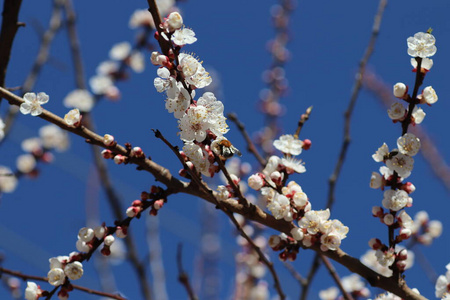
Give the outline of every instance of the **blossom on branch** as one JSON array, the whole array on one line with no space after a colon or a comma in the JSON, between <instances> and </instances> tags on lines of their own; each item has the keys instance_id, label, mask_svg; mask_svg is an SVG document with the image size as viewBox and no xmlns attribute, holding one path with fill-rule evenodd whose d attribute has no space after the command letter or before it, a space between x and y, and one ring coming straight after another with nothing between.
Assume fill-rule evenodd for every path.
<instances>
[{"instance_id":1,"label":"blossom on branch","mask_svg":"<svg viewBox=\"0 0 450 300\"><path fill-rule=\"evenodd\" d=\"M33 93L27 93L23 96L24 102L20 106L20 112L23 114L30 114L33 116L37 116L41 114L43 110L41 106L41 105L46 103L49 101L49 97L46 93L42 92L37 94Z\"/></svg>"}]
</instances>

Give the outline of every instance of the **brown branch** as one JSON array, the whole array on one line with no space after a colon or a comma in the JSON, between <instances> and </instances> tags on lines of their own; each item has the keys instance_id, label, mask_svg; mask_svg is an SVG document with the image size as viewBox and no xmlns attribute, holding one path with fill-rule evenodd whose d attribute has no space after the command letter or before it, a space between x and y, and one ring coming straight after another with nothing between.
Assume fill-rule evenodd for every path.
<instances>
[{"instance_id":1,"label":"brown branch","mask_svg":"<svg viewBox=\"0 0 450 300\"><path fill-rule=\"evenodd\" d=\"M39 281L48 282L48 278L44 277L37 276L24 274L18 271L15 271L1 267L0 268L0 273L3 273L11 275L20 278L25 281L30 280L34 280ZM77 285L71 284L75 290L76 289L87 293L101 296L119 300L125 300L127 299L119 295L112 294L99 291L81 286Z\"/></svg>"},{"instance_id":2,"label":"brown branch","mask_svg":"<svg viewBox=\"0 0 450 300\"><path fill-rule=\"evenodd\" d=\"M198 300L198 298L195 294L190 284L188 275L184 270L182 264L182 244L179 244L177 248L177 257L178 275L178 279L180 283L184 286L189 296L189 299L194 300Z\"/></svg>"},{"instance_id":3,"label":"brown branch","mask_svg":"<svg viewBox=\"0 0 450 300\"><path fill-rule=\"evenodd\" d=\"M319 253L319 255L324 264L328 270L331 276L335 282L342 294L345 300L353 300L353 298L344 288L338 274L337 273L335 269L327 257L326 257L321 253Z\"/></svg>"},{"instance_id":4,"label":"brown branch","mask_svg":"<svg viewBox=\"0 0 450 300\"><path fill-rule=\"evenodd\" d=\"M296 131L294 135L295 138L298 139L301 131L305 122L308 120L312 111L313 106L309 106L311 107L308 107L305 113L306 114L302 114L298 123Z\"/></svg>"},{"instance_id":5,"label":"brown branch","mask_svg":"<svg viewBox=\"0 0 450 300\"><path fill-rule=\"evenodd\" d=\"M14 39L16 35L17 31L20 26L24 26L24 24L18 22L18 17L22 1L23 0L5 0L4 2L2 16L2 22L0 34L0 87L4 87L7 69L9 62L11 54ZM0 97L0 105L2 99Z\"/></svg>"},{"instance_id":6,"label":"brown branch","mask_svg":"<svg viewBox=\"0 0 450 300\"><path fill-rule=\"evenodd\" d=\"M129 156L127 150L122 146L118 144L107 146L103 145L103 138L97 134L84 127L75 127L67 125L63 119L44 109L42 114L39 117L79 136L85 138L88 143L94 144L110 150L114 153L126 156L128 164L132 164L137 165L140 170L144 170L152 174L156 180L167 186L170 194L179 193L183 193L195 196L217 205L216 194L208 189L205 184L203 189L199 189L195 184L191 184L177 179L173 177L169 170L154 162L149 159L143 158L138 158ZM425 298L412 292L411 290L402 279L396 280L381 275L375 272L360 262L359 259L352 257L340 249L337 250L324 252L324 255L334 260L344 266L352 272L356 273L366 279L373 286L381 288L391 292L407 300L411 299L424 300ZM290 235L290 231L293 227L292 223L276 219L271 215L267 214L255 205L254 213L245 215L248 210L234 199L227 199L219 203L230 213L237 213L245 216L250 220L254 221L280 232ZM0 87L0 96L4 97L12 105L20 106L25 100ZM321 251L317 245L308 248L315 251Z\"/></svg>"},{"instance_id":7,"label":"brown branch","mask_svg":"<svg viewBox=\"0 0 450 300\"><path fill-rule=\"evenodd\" d=\"M247 144L247 150L255 156L255 157L258 161L260 165L260 166L264 168L267 162L266 161L259 153L255 145L249 135L245 129L245 125L241 122L239 120L236 114L234 113L229 113L231 114L227 114L227 118L233 122L235 123L245 140Z\"/></svg>"}]
</instances>

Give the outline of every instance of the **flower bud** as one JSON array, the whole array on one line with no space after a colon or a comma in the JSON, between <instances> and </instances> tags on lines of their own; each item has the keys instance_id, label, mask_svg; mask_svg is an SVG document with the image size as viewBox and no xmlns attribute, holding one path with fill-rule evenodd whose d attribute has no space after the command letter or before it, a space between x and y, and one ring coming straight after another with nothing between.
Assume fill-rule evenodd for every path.
<instances>
[{"instance_id":1,"label":"flower bud","mask_svg":"<svg viewBox=\"0 0 450 300\"><path fill-rule=\"evenodd\" d=\"M305 150L309 150L312 144L311 140L307 139L303 140L302 148Z\"/></svg>"},{"instance_id":2,"label":"flower bud","mask_svg":"<svg viewBox=\"0 0 450 300\"><path fill-rule=\"evenodd\" d=\"M106 134L105 134L103 138L103 144L107 146L112 146L114 142L114 137L112 135Z\"/></svg>"},{"instance_id":3,"label":"flower bud","mask_svg":"<svg viewBox=\"0 0 450 300\"><path fill-rule=\"evenodd\" d=\"M438 97L434 89L430 86L429 86L425 88L422 93L422 99L429 105L433 104L438 101Z\"/></svg>"},{"instance_id":4,"label":"flower bud","mask_svg":"<svg viewBox=\"0 0 450 300\"><path fill-rule=\"evenodd\" d=\"M114 156L114 162L117 164L122 164L125 160L125 156L118 154L119 155Z\"/></svg>"},{"instance_id":5,"label":"flower bud","mask_svg":"<svg viewBox=\"0 0 450 300\"><path fill-rule=\"evenodd\" d=\"M403 83L399 82L400 83L396 83L393 88L393 93L395 97L399 98L403 98L407 92L408 91L408 87Z\"/></svg>"},{"instance_id":6,"label":"flower bud","mask_svg":"<svg viewBox=\"0 0 450 300\"><path fill-rule=\"evenodd\" d=\"M106 149L102 151L101 154L103 158L108 159L112 158L114 156L112 152L113 151L108 150L110 149Z\"/></svg>"},{"instance_id":7,"label":"flower bud","mask_svg":"<svg viewBox=\"0 0 450 300\"><path fill-rule=\"evenodd\" d=\"M301 228L295 227L296 228L292 228L290 232L293 238L297 241L299 241L303 239L304 235L304 234Z\"/></svg>"},{"instance_id":8,"label":"flower bud","mask_svg":"<svg viewBox=\"0 0 450 300\"><path fill-rule=\"evenodd\" d=\"M265 183L263 179L260 175L261 174L252 174L248 179L248 183L249 187L253 189L258 191L259 190L265 185Z\"/></svg>"},{"instance_id":9,"label":"flower bud","mask_svg":"<svg viewBox=\"0 0 450 300\"><path fill-rule=\"evenodd\" d=\"M394 222L394 216L391 214L390 213L386 214L383 218L383 223L387 225L387 226L391 226Z\"/></svg>"},{"instance_id":10,"label":"flower bud","mask_svg":"<svg viewBox=\"0 0 450 300\"><path fill-rule=\"evenodd\" d=\"M104 240L104 244L107 246L111 246L114 243L115 239L112 235L107 235L109 236L106 236Z\"/></svg>"},{"instance_id":11,"label":"flower bud","mask_svg":"<svg viewBox=\"0 0 450 300\"><path fill-rule=\"evenodd\" d=\"M174 12L170 13L167 19L167 24L169 25L170 29L175 30L181 28L183 24L183 19L181 15L177 12Z\"/></svg>"}]
</instances>

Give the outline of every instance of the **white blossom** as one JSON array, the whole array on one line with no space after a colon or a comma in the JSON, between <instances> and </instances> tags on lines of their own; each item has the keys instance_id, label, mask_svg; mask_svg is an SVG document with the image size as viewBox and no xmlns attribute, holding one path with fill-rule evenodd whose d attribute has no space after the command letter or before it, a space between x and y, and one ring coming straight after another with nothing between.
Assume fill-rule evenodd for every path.
<instances>
[{"instance_id":1,"label":"white blossom","mask_svg":"<svg viewBox=\"0 0 450 300\"><path fill-rule=\"evenodd\" d=\"M433 65L433 60L428 58L424 58L422 59L421 68L422 68L429 71L432 67ZM411 58L411 65L416 69L418 65L417 60L415 58Z\"/></svg>"},{"instance_id":2,"label":"white blossom","mask_svg":"<svg viewBox=\"0 0 450 300\"><path fill-rule=\"evenodd\" d=\"M82 89L77 89L73 91L72 91L64 98L63 102L66 107L71 108L71 107L76 108L83 112L90 112L92 109L94 105L94 99L90 92L86 90Z\"/></svg>"},{"instance_id":3,"label":"white blossom","mask_svg":"<svg viewBox=\"0 0 450 300\"><path fill-rule=\"evenodd\" d=\"M428 86L423 90L422 95L422 96L425 102L429 105L433 104L438 101L438 97L435 91L432 87L433 86Z\"/></svg>"},{"instance_id":4,"label":"white blossom","mask_svg":"<svg viewBox=\"0 0 450 300\"><path fill-rule=\"evenodd\" d=\"M302 160L298 160L292 157L285 157L281 159L281 164L285 166L288 171L288 173L296 172L298 173L302 173L306 172L306 168L304 166L304 162L303 164ZM292 171L292 172L289 171L293 170Z\"/></svg>"},{"instance_id":5,"label":"white blossom","mask_svg":"<svg viewBox=\"0 0 450 300\"><path fill-rule=\"evenodd\" d=\"M71 263L70 263L65 266L64 271L65 275L71 280L76 280L82 277L84 271L83 270L83 266L79 261L75 261Z\"/></svg>"},{"instance_id":6,"label":"white blossom","mask_svg":"<svg viewBox=\"0 0 450 300\"><path fill-rule=\"evenodd\" d=\"M16 188L18 183L18 179L17 178L10 168L4 166L0 166L0 192L5 193L12 193Z\"/></svg>"},{"instance_id":7,"label":"white blossom","mask_svg":"<svg viewBox=\"0 0 450 300\"><path fill-rule=\"evenodd\" d=\"M404 97L408 90L407 86L403 83L399 82L400 83L396 83L393 88L393 93L395 97L400 98Z\"/></svg>"},{"instance_id":8,"label":"white blossom","mask_svg":"<svg viewBox=\"0 0 450 300\"><path fill-rule=\"evenodd\" d=\"M391 248L385 251L380 250L376 250L375 254L377 258L377 260L382 266L387 267L391 266L394 263L395 259L395 252L393 248Z\"/></svg>"},{"instance_id":9,"label":"white blossom","mask_svg":"<svg viewBox=\"0 0 450 300\"><path fill-rule=\"evenodd\" d=\"M265 184L264 179L258 174L252 174L248 179L248 183L249 187L255 190L260 190Z\"/></svg>"},{"instance_id":10,"label":"white blossom","mask_svg":"<svg viewBox=\"0 0 450 300\"><path fill-rule=\"evenodd\" d=\"M37 300L40 296L42 291L40 289L35 282L27 282L27 287L25 290L25 299L28 300Z\"/></svg>"},{"instance_id":11,"label":"white blossom","mask_svg":"<svg viewBox=\"0 0 450 300\"><path fill-rule=\"evenodd\" d=\"M63 269L59 268L54 268L50 270L47 275L48 281L51 285L55 286L59 286L63 284L65 281L65 277L66 277Z\"/></svg>"},{"instance_id":12,"label":"white blossom","mask_svg":"<svg viewBox=\"0 0 450 300\"><path fill-rule=\"evenodd\" d=\"M36 116L40 115L43 111L41 105L46 103L49 101L49 97L46 93L42 92L37 94L33 93L26 93L23 97L24 102L20 105L20 112L23 114L31 114L32 116Z\"/></svg>"},{"instance_id":13,"label":"white blossom","mask_svg":"<svg viewBox=\"0 0 450 300\"><path fill-rule=\"evenodd\" d=\"M376 189L380 188L383 184L383 178L380 174L376 172L372 172L372 173L370 181L370 187L374 189Z\"/></svg>"},{"instance_id":14,"label":"white blossom","mask_svg":"<svg viewBox=\"0 0 450 300\"><path fill-rule=\"evenodd\" d=\"M405 133L403 136L398 138L397 141L397 146L400 152L401 153L409 156L413 156L417 154L420 149L421 146L420 139L415 136L414 134L410 133Z\"/></svg>"},{"instance_id":15,"label":"white blossom","mask_svg":"<svg viewBox=\"0 0 450 300\"><path fill-rule=\"evenodd\" d=\"M186 142L184 146L183 147L183 151L189 159L194 165L197 171L207 176L211 176L209 172L210 164L201 147L196 144L192 142Z\"/></svg>"},{"instance_id":16,"label":"white blossom","mask_svg":"<svg viewBox=\"0 0 450 300\"><path fill-rule=\"evenodd\" d=\"M114 60L119 60L117 61L123 60L129 56L131 51L131 47L130 43L126 42L120 42L122 43L115 44L111 49L109 53L110 58Z\"/></svg>"},{"instance_id":17,"label":"white blossom","mask_svg":"<svg viewBox=\"0 0 450 300\"><path fill-rule=\"evenodd\" d=\"M419 57L423 58L432 56L436 53L437 49L435 45L435 40L434 36L428 33L418 32L414 36L407 39L408 49L408 54L413 57Z\"/></svg>"},{"instance_id":18,"label":"white blossom","mask_svg":"<svg viewBox=\"0 0 450 300\"><path fill-rule=\"evenodd\" d=\"M144 71L145 67L145 56L139 51L132 51L132 52L129 58L129 65L132 70L137 73L141 73Z\"/></svg>"},{"instance_id":19,"label":"white blossom","mask_svg":"<svg viewBox=\"0 0 450 300\"><path fill-rule=\"evenodd\" d=\"M385 157L389 154L389 149L385 142L378 150L377 150L375 154L372 155L372 157L375 161L376 162L380 162L384 161Z\"/></svg>"},{"instance_id":20,"label":"white blossom","mask_svg":"<svg viewBox=\"0 0 450 300\"><path fill-rule=\"evenodd\" d=\"M413 168L414 163L414 159L411 157L407 155L405 155L401 153L397 153L397 154L386 161L386 166L391 170L397 172L397 173L400 177L405 178L409 177Z\"/></svg>"},{"instance_id":21,"label":"white blossom","mask_svg":"<svg viewBox=\"0 0 450 300\"><path fill-rule=\"evenodd\" d=\"M48 149L55 149L60 152L66 150L69 146L69 140L67 132L63 130L57 126L53 124L49 124L44 126L39 129L39 133L43 146Z\"/></svg>"},{"instance_id":22,"label":"white blossom","mask_svg":"<svg viewBox=\"0 0 450 300\"><path fill-rule=\"evenodd\" d=\"M426 114L420 107L416 106L415 106L412 113L412 117L414 118L414 123L417 124L423 123L422 122L424 118L425 118Z\"/></svg>"},{"instance_id":23,"label":"white blossom","mask_svg":"<svg viewBox=\"0 0 450 300\"><path fill-rule=\"evenodd\" d=\"M107 235L104 239L104 243L106 246L110 246L114 243L115 239L114 236L110 235Z\"/></svg>"},{"instance_id":24,"label":"white blossom","mask_svg":"<svg viewBox=\"0 0 450 300\"><path fill-rule=\"evenodd\" d=\"M319 232L320 232L320 227L322 223L328 220L330 216L330 212L328 208L325 210L313 211L309 211L305 213L304 217L302 217L298 223L300 228L306 228L308 233L312 235L314 235Z\"/></svg>"},{"instance_id":25,"label":"white blossom","mask_svg":"<svg viewBox=\"0 0 450 300\"><path fill-rule=\"evenodd\" d=\"M393 120L400 120L404 119L406 111L406 110L402 104L397 102L394 102L388 110L387 110L389 118Z\"/></svg>"},{"instance_id":26,"label":"white blossom","mask_svg":"<svg viewBox=\"0 0 450 300\"><path fill-rule=\"evenodd\" d=\"M272 199L268 202L267 208L271 211L272 215L277 219L283 219L287 221L292 221L292 215L289 198L276 192L273 195Z\"/></svg>"},{"instance_id":27,"label":"white blossom","mask_svg":"<svg viewBox=\"0 0 450 300\"><path fill-rule=\"evenodd\" d=\"M113 86L113 82L111 78L111 77L104 75L97 75L90 78L89 81L90 86L94 94L100 95L105 94L108 90L110 88Z\"/></svg>"},{"instance_id":28,"label":"white blossom","mask_svg":"<svg viewBox=\"0 0 450 300\"><path fill-rule=\"evenodd\" d=\"M5 125L2 119L0 117L0 142L4 137L5 133L4 132Z\"/></svg>"},{"instance_id":29,"label":"white blossom","mask_svg":"<svg viewBox=\"0 0 450 300\"><path fill-rule=\"evenodd\" d=\"M21 172L25 174L29 173L35 169L36 165L36 160L34 156L30 154L23 154L19 156L18 155L16 162L17 169Z\"/></svg>"},{"instance_id":30,"label":"white blossom","mask_svg":"<svg viewBox=\"0 0 450 300\"><path fill-rule=\"evenodd\" d=\"M299 155L302 151L303 142L292 135L281 135L279 139L274 141L273 144L275 148L282 152L286 154L295 155Z\"/></svg>"},{"instance_id":31,"label":"white blossom","mask_svg":"<svg viewBox=\"0 0 450 300\"><path fill-rule=\"evenodd\" d=\"M82 117L78 108L76 108L71 110L65 115L64 120L65 121L67 125L74 126L80 124L81 120Z\"/></svg>"},{"instance_id":32,"label":"white blossom","mask_svg":"<svg viewBox=\"0 0 450 300\"><path fill-rule=\"evenodd\" d=\"M175 30L181 28L183 25L183 19L181 15L177 12L174 12L170 13L167 19L167 23L169 27L171 30Z\"/></svg>"},{"instance_id":33,"label":"white blossom","mask_svg":"<svg viewBox=\"0 0 450 300\"><path fill-rule=\"evenodd\" d=\"M446 265L446 267L447 271L445 275L440 275L437 280L435 286L435 296L438 298L442 298L446 296L448 294L450 294L450 263Z\"/></svg>"},{"instance_id":34,"label":"white blossom","mask_svg":"<svg viewBox=\"0 0 450 300\"><path fill-rule=\"evenodd\" d=\"M78 235L78 239L79 239L85 242L89 242L93 239L95 234L93 229L88 227L84 227L80 229Z\"/></svg>"},{"instance_id":35,"label":"white blossom","mask_svg":"<svg viewBox=\"0 0 450 300\"><path fill-rule=\"evenodd\" d=\"M292 228L290 232L293 238L298 241L302 240L304 236L304 234L301 228L295 227L293 228Z\"/></svg>"},{"instance_id":36,"label":"white blossom","mask_svg":"<svg viewBox=\"0 0 450 300\"><path fill-rule=\"evenodd\" d=\"M150 13L147 9L137 9L139 10L135 10L131 17L129 21L129 28L134 29L141 26L146 26L154 28L154 22L152 17ZM159 9L159 4L158 7Z\"/></svg>"},{"instance_id":37,"label":"white blossom","mask_svg":"<svg viewBox=\"0 0 450 300\"><path fill-rule=\"evenodd\" d=\"M322 300L335 300L337 299L339 294L339 290L338 288L333 286L325 290L321 290L319 293L319 298Z\"/></svg>"},{"instance_id":38,"label":"white blossom","mask_svg":"<svg viewBox=\"0 0 450 300\"><path fill-rule=\"evenodd\" d=\"M382 201L382 204L384 208L389 209L394 211L398 211L403 208L408 204L410 198L406 192L402 190L386 190L384 193L384 197Z\"/></svg>"},{"instance_id":39,"label":"white blossom","mask_svg":"<svg viewBox=\"0 0 450 300\"><path fill-rule=\"evenodd\" d=\"M172 42L176 45L179 46L183 46L186 44L191 44L198 40L195 36L195 32L193 30L186 28L182 28L184 29L179 29L175 31L173 35L171 37Z\"/></svg>"}]
</instances>

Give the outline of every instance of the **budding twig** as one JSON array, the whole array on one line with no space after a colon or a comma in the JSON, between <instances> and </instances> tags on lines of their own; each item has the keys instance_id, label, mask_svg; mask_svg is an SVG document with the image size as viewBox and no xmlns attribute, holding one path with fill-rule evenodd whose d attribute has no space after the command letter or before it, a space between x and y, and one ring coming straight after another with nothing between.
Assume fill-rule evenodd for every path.
<instances>
[{"instance_id":1,"label":"budding twig","mask_svg":"<svg viewBox=\"0 0 450 300\"><path fill-rule=\"evenodd\" d=\"M189 296L189 299L193 300L197 300L198 298L195 294L190 284L188 275L184 270L182 264L182 244L179 244L177 248L177 257L178 275L178 279L180 283L184 286Z\"/></svg>"},{"instance_id":2,"label":"budding twig","mask_svg":"<svg viewBox=\"0 0 450 300\"><path fill-rule=\"evenodd\" d=\"M37 276L24 274L20 272L0 267L0 272L3 273L7 274L20 278L25 281L28 280L33 280L47 282L49 278ZM121 297L121 296L92 289L77 285L71 284L73 288L87 293L101 296L119 300L126 300L126 298ZM56 291L58 287L57 287L53 290Z\"/></svg>"}]
</instances>

